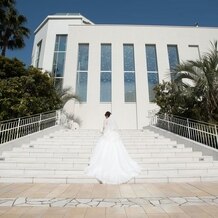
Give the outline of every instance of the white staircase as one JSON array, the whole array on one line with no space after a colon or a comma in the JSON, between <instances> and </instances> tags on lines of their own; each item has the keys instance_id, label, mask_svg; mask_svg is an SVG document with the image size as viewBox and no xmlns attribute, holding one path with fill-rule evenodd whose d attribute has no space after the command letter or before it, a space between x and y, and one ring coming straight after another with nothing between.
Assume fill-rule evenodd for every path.
<instances>
[{"instance_id":1,"label":"white staircase","mask_svg":"<svg viewBox=\"0 0 218 218\"><path fill-rule=\"evenodd\" d=\"M3 152L0 161L0 182L17 183L15 182L34 183L97 183L98 181L94 178L89 177L84 174L84 170L88 165L90 156L93 149L100 134L97 130L78 130L74 131L65 129L62 129L30 143L21 145L23 147L15 148L11 151ZM131 157L136 160L142 169L141 174L129 181L131 183L162 182L185 182L218 181L218 161L214 161L212 157L208 156L202 156L202 152L193 152L191 148L187 148L182 144L177 144L176 142L148 130L141 131L139 130L121 130L120 134L127 149Z\"/></svg>"}]
</instances>

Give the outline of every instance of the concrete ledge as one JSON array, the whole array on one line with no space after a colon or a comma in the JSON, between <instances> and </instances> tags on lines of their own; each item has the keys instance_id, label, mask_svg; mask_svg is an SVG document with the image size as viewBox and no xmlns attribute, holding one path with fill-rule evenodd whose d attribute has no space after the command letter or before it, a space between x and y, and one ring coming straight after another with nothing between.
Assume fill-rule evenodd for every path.
<instances>
[{"instance_id":1,"label":"concrete ledge","mask_svg":"<svg viewBox=\"0 0 218 218\"><path fill-rule=\"evenodd\" d=\"M176 134L170 132L165 130L158 127L152 126L146 126L148 127L144 127L144 129L147 129L159 134L166 137L170 138L170 139L175 141L179 144L183 144L188 147L192 147L193 151L201 151L203 155L208 156L212 156L214 160L218 160L218 150L215 149L208 146L194 141Z\"/></svg>"},{"instance_id":2,"label":"concrete ledge","mask_svg":"<svg viewBox=\"0 0 218 218\"><path fill-rule=\"evenodd\" d=\"M63 127L56 125L58 126L52 126L54 127L47 128L38 132L33 133L22 137L2 144L0 144L0 155L1 155L3 151L9 151L13 150L14 147L21 147L22 144L29 143L32 141L33 141L55 131L57 131L63 128Z\"/></svg>"}]
</instances>

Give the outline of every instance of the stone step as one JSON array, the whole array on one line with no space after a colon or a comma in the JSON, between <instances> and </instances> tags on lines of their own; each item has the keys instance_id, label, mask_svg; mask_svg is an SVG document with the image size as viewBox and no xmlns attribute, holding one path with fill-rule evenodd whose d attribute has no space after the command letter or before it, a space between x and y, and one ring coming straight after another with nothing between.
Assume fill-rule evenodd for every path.
<instances>
[{"instance_id":1,"label":"stone step","mask_svg":"<svg viewBox=\"0 0 218 218\"><path fill-rule=\"evenodd\" d=\"M100 132L96 133L86 134L72 132L70 133L65 133L57 132L52 134L44 135L43 138L47 138L62 137L68 138L69 137L78 137L83 138L94 137L98 137L103 135L104 134ZM149 137L157 137L166 138L165 136L155 133L148 133L144 132L130 133L132 132L128 133L118 132L121 137Z\"/></svg>"},{"instance_id":2,"label":"stone step","mask_svg":"<svg viewBox=\"0 0 218 218\"><path fill-rule=\"evenodd\" d=\"M71 176L87 176L84 174L84 170L70 169L60 170L62 169L27 169L29 170L23 169L0 169L0 175L3 176L15 175L26 176L24 175L29 176L38 177L43 175L50 176L62 176L66 177ZM139 177L154 176L160 175L165 176L192 176L194 175L199 176L209 174L217 175L218 177L218 168L214 166L214 168L203 168L199 169L193 168L186 169L188 168L174 169L170 169L166 168L162 169L142 169L140 174Z\"/></svg>"},{"instance_id":3,"label":"stone step","mask_svg":"<svg viewBox=\"0 0 218 218\"><path fill-rule=\"evenodd\" d=\"M77 148L73 146L68 146L67 148L63 147L55 146L56 147L51 146L46 148L44 146L40 147L35 147L35 146L33 147L21 147L15 148L11 151L14 152L62 152L60 151L64 152L62 153L71 151L74 152L80 152L82 153L86 151L88 152L92 151L95 147L96 146L84 147ZM149 146L150 147L145 146L141 147L143 146L125 146L128 151L131 152L136 153L134 152L139 152L141 153L143 151L150 152L154 151L155 152L178 152L192 152L192 148L184 148L186 147L179 148L176 146L155 147Z\"/></svg>"},{"instance_id":4,"label":"stone step","mask_svg":"<svg viewBox=\"0 0 218 218\"><path fill-rule=\"evenodd\" d=\"M63 136L65 135L58 135L54 136L45 136L42 138L37 140L47 139L45 140L54 140L54 139L58 140L62 139L71 140L79 139L82 140L86 139L87 140L97 139L102 135L88 136L84 136L76 135L74 136L70 135ZM156 135L125 135L121 135L119 136L123 139L129 140L134 139L138 139L151 140L158 139L171 140L162 136Z\"/></svg>"},{"instance_id":5,"label":"stone step","mask_svg":"<svg viewBox=\"0 0 218 218\"><path fill-rule=\"evenodd\" d=\"M9 176L4 176L0 177L0 183L48 183L63 184L82 183L100 183L95 178L85 177L80 178L79 176L73 177L59 177L55 176L55 177L48 176L36 177L21 175L22 176L17 175L13 176L13 175Z\"/></svg>"},{"instance_id":6,"label":"stone step","mask_svg":"<svg viewBox=\"0 0 218 218\"><path fill-rule=\"evenodd\" d=\"M82 157L89 158L90 156L90 152L83 153L79 152L53 152L55 151L47 152L27 152L23 151L19 152L13 152L15 151L11 152L3 152L2 155L4 157L24 157L22 158L29 157L45 157L50 158L57 157L63 158L68 157L66 158L75 157ZM200 157L202 156L202 152L189 152L185 151L179 152L174 151L168 152L161 152L157 151L142 153L129 151L129 155L133 158L152 157Z\"/></svg>"},{"instance_id":7,"label":"stone step","mask_svg":"<svg viewBox=\"0 0 218 218\"><path fill-rule=\"evenodd\" d=\"M25 175L20 175L12 176L14 175L4 176L0 177L0 182L5 183L62 183L66 184L77 183L100 183L95 178L91 178L86 176L78 176L80 175L64 177L63 175L59 176L55 175L54 176L50 175L49 176L43 175L39 175L36 177L29 176ZM181 175L173 176L158 175L154 176L144 176L144 175L136 177L137 178L133 178L127 183L153 183L157 182L158 183L162 182L166 183L171 182L201 182L216 181L218 180L218 176L213 174L205 174L207 175L203 175L199 176L198 175L188 176L190 175L186 176Z\"/></svg>"},{"instance_id":8,"label":"stone step","mask_svg":"<svg viewBox=\"0 0 218 218\"><path fill-rule=\"evenodd\" d=\"M53 163L57 162L68 163L89 163L89 157L64 157L66 158L58 157L54 157L50 158L44 157L5 157L5 161L9 161L26 162L32 162L34 161L42 163ZM184 156L178 157L180 156L174 157L155 157L157 156L151 157L146 157L142 156L144 157L138 157L132 158L139 163L143 162L144 163L150 163L173 162L179 162L183 161L183 162L202 161L213 161L213 159L211 156L191 157L182 157Z\"/></svg>"},{"instance_id":9,"label":"stone step","mask_svg":"<svg viewBox=\"0 0 218 218\"><path fill-rule=\"evenodd\" d=\"M53 148L53 147L51 148L15 148L14 147L13 152L19 153L18 152L22 153L26 152L31 153L61 153L89 153L93 151L94 149L94 147L86 148L72 148L74 147L68 148ZM161 153L180 152L192 152L192 148L137 148L131 147L133 148L126 148L129 154L130 153Z\"/></svg>"},{"instance_id":10,"label":"stone step","mask_svg":"<svg viewBox=\"0 0 218 218\"><path fill-rule=\"evenodd\" d=\"M98 140L101 135L99 130L83 130L75 131L64 129L59 131L54 132L39 139L23 145L12 150L3 152L0 161L0 182L11 182L46 183L99 183L96 179L84 175L84 171L89 163L91 154ZM218 181L218 161L214 161L211 156L202 156L202 152L196 152L182 144L177 144L177 142L149 131L127 130L121 130L119 133L129 154L141 167L141 173L137 177L130 180L129 183L162 182Z\"/></svg>"},{"instance_id":11,"label":"stone step","mask_svg":"<svg viewBox=\"0 0 218 218\"><path fill-rule=\"evenodd\" d=\"M73 144L71 145L78 144L96 144L98 140L78 140L80 139L74 140L67 140L63 139L61 140L42 140L34 142L35 143L31 142L30 144ZM166 140L147 140L137 140L133 139L135 140L122 140L124 144L124 145L133 144L147 144L154 145L159 144L164 145L169 144L178 144L174 141Z\"/></svg>"},{"instance_id":12,"label":"stone step","mask_svg":"<svg viewBox=\"0 0 218 218\"><path fill-rule=\"evenodd\" d=\"M20 148L41 149L76 149L92 149L96 146L94 144L92 145L57 145L49 144L51 145L45 144L47 145L33 144L25 144ZM125 145L125 148L128 149L153 149L151 148L158 149L167 149L171 148L175 149L179 148L178 149L186 148L185 147L183 144L169 145L138 145L132 144L130 145Z\"/></svg>"},{"instance_id":13,"label":"stone step","mask_svg":"<svg viewBox=\"0 0 218 218\"><path fill-rule=\"evenodd\" d=\"M60 131L56 131L58 132L51 133L44 136L44 137L67 136L65 137L78 136L99 136L103 134L101 131L92 132L88 132L72 131L64 132ZM148 137L152 136L156 136L165 137L159 134L154 132L144 131L135 131L137 132L131 131L127 132L123 131L116 131L122 136L148 136Z\"/></svg>"},{"instance_id":14,"label":"stone step","mask_svg":"<svg viewBox=\"0 0 218 218\"><path fill-rule=\"evenodd\" d=\"M21 163L13 162L0 162L0 169L45 169L56 170L54 169L71 170L73 169L78 170L84 170L87 166L88 168L88 163L60 163L46 163L26 162ZM165 162L162 163L139 163L140 166L142 170L159 169L181 169L190 168L194 169L198 168L202 169L209 168L218 167L218 162L194 162L186 163L180 162L182 163L174 162L171 163Z\"/></svg>"},{"instance_id":15,"label":"stone step","mask_svg":"<svg viewBox=\"0 0 218 218\"><path fill-rule=\"evenodd\" d=\"M32 142L28 145L37 146L35 145L42 146L95 146L97 142L75 142L77 143L71 142L67 143L63 141L64 142L57 142L49 143L43 142L45 143L39 142ZM153 143L137 142L128 142L124 143L125 147L132 146L175 146L178 144L175 142L166 142L156 143L158 142Z\"/></svg>"},{"instance_id":16,"label":"stone step","mask_svg":"<svg viewBox=\"0 0 218 218\"><path fill-rule=\"evenodd\" d=\"M59 130L49 134L47 135L59 135L63 134L70 135L81 135L86 134L84 135L88 134L92 135L101 134L102 130L98 129L94 130L84 130L86 129L80 130L70 130L64 129L66 130ZM160 134L154 132L150 130L136 130L132 129L134 130L128 129L130 130L121 129L123 130L118 130L118 133L121 134L144 134L149 135L153 134L158 135Z\"/></svg>"},{"instance_id":17,"label":"stone step","mask_svg":"<svg viewBox=\"0 0 218 218\"><path fill-rule=\"evenodd\" d=\"M190 183L199 182L211 182L218 181L218 176L213 174L210 174L206 173L208 174L197 176L199 175L185 175L187 176L182 175L178 175L174 176L175 175L169 176L160 175L154 176L139 176L135 178L134 177L134 182L130 181L130 183L183 183L192 182ZM73 180L68 180L71 181Z\"/></svg>"},{"instance_id":18,"label":"stone step","mask_svg":"<svg viewBox=\"0 0 218 218\"><path fill-rule=\"evenodd\" d=\"M102 133L89 134L73 133L54 133L56 134L51 134L43 136L43 138L60 138L58 137L67 138L76 138L74 137L83 138L95 138L99 137L103 135ZM163 136L155 133L146 133L142 132L134 133L126 133L118 132L121 137L133 138L136 137L153 138L167 138Z\"/></svg>"}]
</instances>

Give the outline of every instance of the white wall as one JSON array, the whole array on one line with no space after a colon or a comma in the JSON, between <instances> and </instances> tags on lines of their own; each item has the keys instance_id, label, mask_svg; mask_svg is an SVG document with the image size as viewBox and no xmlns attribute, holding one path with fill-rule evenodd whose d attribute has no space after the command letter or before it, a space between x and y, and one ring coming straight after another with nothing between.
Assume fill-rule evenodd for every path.
<instances>
[{"instance_id":1,"label":"white wall","mask_svg":"<svg viewBox=\"0 0 218 218\"><path fill-rule=\"evenodd\" d=\"M43 68L43 64L44 56L46 54L45 47L46 43L47 45L46 39L47 39L46 35L47 36L48 23L47 22L35 36L34 41L32 55L32 65L35 66L36 66L37 52L37 44L41 41L42 41L41 48L39 63L39 68Z\"/></svg>"},{"instance_id":2,"label":"white wall","mask_svg":"<svg viewBox=\"0 0 218 218\"><path fill-rule=\"evenodd\" d=\"M210 48L210 41L218 40L218 28L184 27L152 26L120 25L69 25L69 21L51 20L48 25L47 32L43 30L41 33L37 33L36 40L43 36L46 38L46 42L42 64L44 69L49 70L52 68L53 54L56 34L68 34L68 40L65 64L64 81L64 87L72 87L75 92L77 64L78 43L89 43L88 87L87 102L75 106L76 113L82 120L82 128L93 128L97 129L101 128L102 122L104 118L104 114L107 110L111 111L120 128L124 129L139 129L148 124L147 116L149 111L158 107L153 103L149 103L148 85L146 67L145 44L155 44L157 53L159 76L159 81L166 80L170 80L168 55L167 48L167 44L174 44L178 46L180 62L184 60L196 58L197 54L196 49L189 46L199 46L199 50L201 55ZM100 49L101 43L112 43L112 102L107 104L105 103L100 103ZM123 60L123 43L134 44L135 67L136 79L136 103L124 103L124 83Z\"/></svg>"},{"instance_id":3,"label":"white wall","mask_svg":"<svg viewBox=\"0 0 218 218\"><path fill-rule=\"evenodd\" d=\"M36 54L36 47L38 43L42 40L42 46L41 55L39 63L39 68L44 68L42 69L51 72L52 70L53 58L55 45L56 35L59 34L65 34L67 35L69 31L68 30L70 25L82 25L82 22L83 18L81 15L78 19L78 16L54 16L53 20L51 17L53 16L50 16L45 19L46 21L42 26L42 23L39 29L39 26L37 30L35 33L34 43L33 47L32 58L32 65L35 66Z\"/></svg>"}]
</instances>

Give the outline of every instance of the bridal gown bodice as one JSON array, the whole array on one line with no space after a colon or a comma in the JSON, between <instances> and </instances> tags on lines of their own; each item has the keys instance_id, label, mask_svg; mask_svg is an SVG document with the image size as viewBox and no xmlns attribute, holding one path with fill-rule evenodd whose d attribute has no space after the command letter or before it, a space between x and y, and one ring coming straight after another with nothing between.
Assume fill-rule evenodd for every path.
<instances>
[{"instance_id":1,"label":"bridal gown bodice","mask_svg":"<svg viewBox=\"0 0 218 218\"><path fill-rule=\"evenodd\" d=\"M88 167L85 171L86 174L99 180L103 183L110 184L118 184L128 182L132 178L136 176L140 171L138 164L133 160L131 158L126 150L118 132L117 131L117 127L114 121L110 117L104 121L103 134L99 139L93 151L90 159L90 163Z\"/></svg>"}]
</instances>

